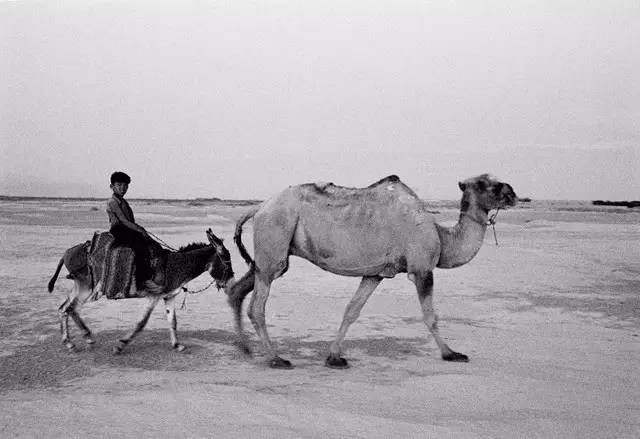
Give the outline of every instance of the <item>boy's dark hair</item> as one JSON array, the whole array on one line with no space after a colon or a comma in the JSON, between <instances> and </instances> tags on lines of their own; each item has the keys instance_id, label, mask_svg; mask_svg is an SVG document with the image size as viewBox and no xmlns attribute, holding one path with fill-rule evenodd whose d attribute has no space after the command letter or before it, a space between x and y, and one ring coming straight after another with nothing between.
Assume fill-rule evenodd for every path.
<instances>
[{"instance_id":1,"label":"boy's dark hair","mask_svg":"<svg viewBox=\"0 0 640 439\"><path fill-rule=\"evenodd\" d=\"M120 171L116 171L111 175L110 180L111 184L117 183L120 182L128 184L131 182L131 178L125 173Z\"/></svg>"}]
</instances>

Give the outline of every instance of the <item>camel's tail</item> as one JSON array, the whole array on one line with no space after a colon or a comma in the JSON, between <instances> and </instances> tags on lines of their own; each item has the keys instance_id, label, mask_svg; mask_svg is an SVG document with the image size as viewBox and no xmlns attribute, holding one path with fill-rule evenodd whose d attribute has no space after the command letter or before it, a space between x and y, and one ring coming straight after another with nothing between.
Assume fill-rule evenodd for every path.
<instances>
[{"instance_id":1,"label":"camel's tail","mask_svg":"<svg viewBox=\"0 0 640 439\"><path fill-rule=\"evenodd\" d=\"M59 262L56 270L53 276L50 280L48 284L48 292L50 293L53 291L55 283L61 270L63 265L64 265L64 258L61 258Z\"/></svg>"},{"instance_id":2,"label":"camel's tail","mask_svg":"<svg viewBox=\"0 0 640 439\"><path fill-rule=\"evenodd\" d=\"M246 249L243 243L241 238L242 232L242 226L250 219L254 217L258 210L259 210L260 206L256 206L251 209L246 213L237 221L235 231L234 237L234 241L241 255L246 262L250 267L254 267L254 261Z\"/></svg>"}]
</instances>

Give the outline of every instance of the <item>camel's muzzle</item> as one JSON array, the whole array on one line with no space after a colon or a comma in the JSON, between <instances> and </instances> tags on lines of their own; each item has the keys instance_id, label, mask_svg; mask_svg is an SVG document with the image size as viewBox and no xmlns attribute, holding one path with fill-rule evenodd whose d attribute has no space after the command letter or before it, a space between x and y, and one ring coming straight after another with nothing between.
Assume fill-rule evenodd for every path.
<instances>
[{"instance_id":1,"label":"camel's muzzle","mask_svg":"<svg viewBox=\"0 0 640 439\"><path fill-rule=\"evenodd\" d=\"M512 207L516 205L517 203L517 196L511 185L504 183L503 187L501 192L507 206L511 206Z\"/></svg>"}]
</instances>

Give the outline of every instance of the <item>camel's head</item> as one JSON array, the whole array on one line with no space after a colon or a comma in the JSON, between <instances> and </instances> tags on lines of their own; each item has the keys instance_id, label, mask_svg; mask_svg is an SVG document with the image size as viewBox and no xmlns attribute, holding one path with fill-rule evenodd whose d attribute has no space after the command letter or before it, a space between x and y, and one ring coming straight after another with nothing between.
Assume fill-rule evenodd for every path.
<instances>
[{"instance_id":1,"label":"camel's head","mask_svg":"<svg viewBox=\"0 0 640 439\"><path fill-rule=\"evenodd\" d=\"M463 193L463 202L467 197L467 202L474 201L478 206L487 211L494 209L515 206L517 201L517 197L511 185L499 181L494 177L488 174L483 174L476 177L473 177L459 183L459 187Z\"/></svg>"}]
</instances>

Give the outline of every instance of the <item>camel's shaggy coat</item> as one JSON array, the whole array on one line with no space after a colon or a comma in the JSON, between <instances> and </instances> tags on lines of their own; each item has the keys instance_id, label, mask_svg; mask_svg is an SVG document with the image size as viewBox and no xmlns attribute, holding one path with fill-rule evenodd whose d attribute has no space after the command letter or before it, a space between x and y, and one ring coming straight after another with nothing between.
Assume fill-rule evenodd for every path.
<instances>
[{"instance_id":1,"label":"camel's shaggy coat","mask_svg":"<svg viewBox=\"0 0 640 439\"><path fill-rule=\"evenodd\" d=\"M468 361L467 356L453 351L444 342L438 332L436 315L432 307L433 269L457 267L468 262L476 255L482 244L490 210L516 205L516 195L510 185L484 174L459 183L462 194L460 221L453 227L445 227L437 224L426 203L396 176L390 176L362 189L341 187L329 183L292 186L248 212L237 222L235 239L241 253L252 269L235 285L230 288L229 302L234 310L241 344L248 350L242 330L240 314L243 298L255 287L248 314L269 357L272 367L289 368L291 363L278 357L268 336L265 319L265 308L271 283L288 269L288 257L294 255L306 259L325 270L339 275L363 277L361 283L347 309L335 340L331 345L327 366L340 368L347 367L347 361L341 357L342 342L350 325L357 319L363 306L383 278L393 277L399 273L407 273L416 286L425 321L441 351L443 359L450 361ZM241 241L242 225L252 217L254 221L255 262L249 255Z\"/></svg>"}]
</instances>

